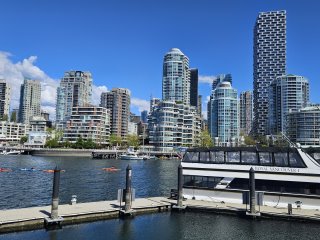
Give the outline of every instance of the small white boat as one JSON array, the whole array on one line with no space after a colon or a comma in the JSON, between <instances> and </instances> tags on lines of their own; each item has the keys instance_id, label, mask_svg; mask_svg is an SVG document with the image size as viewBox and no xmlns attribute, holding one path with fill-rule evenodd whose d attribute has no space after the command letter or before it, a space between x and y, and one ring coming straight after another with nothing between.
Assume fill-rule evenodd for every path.
<instances>
[{"instance_id":1,"label":"small white boat","mask_svg":"<svg viewBox=\"0 0 320 240\"><path fill-rule=\"evenodd\" d=\"M144 160L143 156L140 156L135 153L131 152L128 152L128 153L120 155L120 159L123 160Z\"/></svg>"},{"instance_id":2,"label":"small white boat","mask_svg":"<svg viewBox=\"0 0 320 240\"><path fill-rule=\"evenodd\" d=\"M12 150L6 151L8 150L3 150L0 154L1 155L18 155L22 153L23 153L23 151L17 150Z\"/></svg>"}]
</instances>

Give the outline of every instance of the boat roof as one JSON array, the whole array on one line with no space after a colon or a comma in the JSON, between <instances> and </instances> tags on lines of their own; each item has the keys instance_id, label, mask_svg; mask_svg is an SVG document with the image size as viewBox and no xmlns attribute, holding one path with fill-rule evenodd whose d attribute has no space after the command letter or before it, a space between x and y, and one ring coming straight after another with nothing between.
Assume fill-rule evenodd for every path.
<instances>
[{"instance_id":1,"label":"boat roof","mask_svg":"<svg viewBox=\"0 0 320 240\"><path fill-rule=\"evenodd\" d=\"M189 152L200 152L217 151L236 152L244 151L253 152L297 152L297 148L283 147L263 147L259 146L253 147L246 147L243 146L239 147L218 147L202 148L204 147L196 148L190 148L186 151Z\"/></svg>"}]
</instances>

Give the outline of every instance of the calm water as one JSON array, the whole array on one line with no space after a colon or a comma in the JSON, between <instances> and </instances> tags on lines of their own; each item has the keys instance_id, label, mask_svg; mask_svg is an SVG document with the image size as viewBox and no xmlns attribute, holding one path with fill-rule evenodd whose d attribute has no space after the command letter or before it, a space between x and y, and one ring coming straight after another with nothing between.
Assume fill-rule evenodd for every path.
<instances>
[{"instance_id":1,"label":"calm water","mask_svg":"<svg viewBox=\"0 0 320 240\"><path fill-rule=\"evenodd\" d=\"M62 230L48 231L42 230L5 234L0 235L0 239L57 240L64 239L71 240L94 239L184 239L274 239L320 239L320 224L316 224L267 220L253 221L230 216L188 212L183 214L167 213L162 213L138 216L133 219L125 220L116 219L62 227ZM0 172L0 205L1 209L33 206L50 204L52 181L53 174L40 171L29 172L20 170L21 168L52 169L58 164L60 168L67 170L61 176L60 198L62 203L69 203L72 194L77 194L79 202L95 201L109 199L116 199L118 188L123 188L125 184L125 169L129 161L114 160L94 160L87 158L64 158L21 156L0 156L0 167L14 169L10 173ZM130 161L133 169L133 186L138 197L153 196L168 196L170 189L176 187L178 161L174 160L167 161L163 160L155 160L153 161ZM112 166L120 168L120 172L111 173L102 171L102 168Z\"/></svg>"},{"instance_id":2,"label":"calm water","mask_svg":"<svg viewBox=\"0 0 320 240\"><path fill-rule=\"evenodd\" d=\"M170 188L176 188L178 160L155 160L145 161L137 160L133 161L115 160L94 160L90 158L72 157L37 157L20 155L18 156L0 156L0 168L11 168L13 172L0 172L0 209L18 208L51 204L52 181L53 173L46 173L39 170L52 169L57 165L62 169L67 170L61 174L60 189L60 203L69 203L73 194L78 195L78 202L83 202L107 200L113 200L117 198L117 189L125 187L125 170L129 161L133 171L133 186L136 190L136 197L159 196L169 196ZM106 172L101 169L113 166L122 170L118 172ZM40 171L21 171L20 169L33 167Z\"/></svg>"}]
</instances>

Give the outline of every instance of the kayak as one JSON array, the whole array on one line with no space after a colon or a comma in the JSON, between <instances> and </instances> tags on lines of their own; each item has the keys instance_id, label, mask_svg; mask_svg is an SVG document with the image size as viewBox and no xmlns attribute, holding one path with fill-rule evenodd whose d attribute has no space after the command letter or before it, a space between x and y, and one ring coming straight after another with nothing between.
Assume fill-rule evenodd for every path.
<instances>
[{"instance_id":1,"label":"kayak","mask_svg":"<svg viewBox=\"0 0 320 240\"><path fill-rule=\"evenodd\" d=\"M12 170L8 168L0 168L0 172L11 172Z\"/></svg>"},{"instance_id":2,"label":"kayak","mask_svg":"<svg viewBox=\"0 0 320 240\"><path fill-rule=\"evenodd\" d=\"M53 169L49 169L47 170L43 170L41 171L49 173L53 173L56 171ZM60 170L60 172L65 172L65 170Z\"/></svg>"},{"instance_id":3,"label":"kayak","mask_svg":"<svg viewBox=\"0 0 320 240\"><path fill-rule=\"evenodd\" d=\"M110 172L116 172L122 169L118 169L114 167L109 167L111 168L102 168L102 170Z\"/></svg>"}]
</instances>

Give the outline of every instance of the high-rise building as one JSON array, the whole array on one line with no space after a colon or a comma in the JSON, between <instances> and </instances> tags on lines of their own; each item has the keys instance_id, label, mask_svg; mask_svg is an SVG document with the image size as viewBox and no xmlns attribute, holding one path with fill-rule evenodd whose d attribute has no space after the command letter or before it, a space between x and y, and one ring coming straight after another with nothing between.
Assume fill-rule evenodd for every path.
<instances>
[{"instance_id":1,"label":"high-rise building","mask_svg":"<svg viewBox=\"0 0 320 240\"><path fill-rule=\"evenodd\" d=\"M287 119L286 134L290 139L290 140L294 142L299 143L304 146L320 146L320 106L311 106L313 107L308 107L300 109L294 112L289 112L286 117Z\"/></svg>"},{"instance_id":2,"label":"high-rise building","mask_svg":"<svg viewBox=\"0 0 320 240\"><path fill-rule=\"evenodd\" d=\"M281 132L285 132L286 128L286 116L290 111L295 112L302 108L306 107L309 102L309 83L307 79L303 77L289 74L279 77L272 81L269 87L269 104L268 109L269 113L268 120L268 134L277 134Z\"/></svg>"},{"instance_id":3,"label":"high-rise building","mask_svg":"<svg viewBox=\"0 0 320 240\"><path fill-rule=\"evenodd\" d=\"M18 118L20 123L30 124L29 123L29 121L31 117L36 116L41 116L41 86L40 81L35 80L25 79L23 84L21 85L20 94L19 116Z\"/></svg>"},{"instance_id":4,"label":"high-rise building","mask_svg":"<svg viewBox=\"0 0 320 240\"><path fill-rule=\"evenodd\" d=\"M197 102L198 106L197 104L197 110L199 115L202 116L202 95L198 95L198 104Z\"/></svg>"},{"instance_id":5,"label":"high-rise building","mask_svg":"<svg viewBox=\"0 0 320 240\"><path fill-rule=\"evenodd\" d=\"M212 83L212 91L215 90L215 89L219 83L223 82L225 81L230 83L231 85L232 83L232 75L230 74L220 74L216 76Z\"/></svg>"},{"instance_id":6,"label":"high-rise building","mask_svg":"<svg viewBox=\"0 0 320 240\"><path fill-rule=\"evenodd\" d=\"M149 111L145 110L141 112L141 120L143 123L147 123L148 112Z\"/></svg>"},{"instance_id":7,"label":"high-rise building","mask_svg":"<svg viewBox=\"0 0 320 240\"><path fill-rule=\"evenodd\" d=\"M110 119L109 110L103 107L89 106L84 107L73 107L71 118L67 122L66 128L65 128L63 136L64 141L76 142L80 136L83 140L91 140L95 143L104 146L109 144L110 130Z\"/></svg>"},{"instance_id":8,"label":"high-rise building","mask_svg":"<svg viewBox=\"0 0 320 240\"><path fill-rule=\"evenodd\" d=\"M68 71L64 73L64 77L60 80L60 85L57 89L56 117L57 128L64 128L66 123L71 117L73 107L77 107L88 106L91 104L92 92L92 77L90 72L76 71Z\"/></svg>"},{"instance_id":9,"label":"high-rise building","mask_svg":"<svg viewBox=\"0 0 320 240\"><path fill-rule=\"evenodd\" d=\"M197 111L195 107L188 104L177 103L172 101L162 101L157 105L155 106L150 114L148 119L149 139L149 143L154 146L158 150L171 150L175 147L183 146L190 147L194 146L198 146L200 141L201 123L201 118Z\"/></svg>"},{"instance_id":10,"label":"high-rise building","mask_svg":"<svg viewBox=\"0 0 320 240\"><path fill-rule=\"evenodd\" d=\"M172 48L169 52L165 54L164 58L163 69L162 94L163 101L164 100L177 101L186 104L190 104L190 80L189 61L188 57L183 54L180 50L176 48Z\"/></svg>"},{"instance_id":11,"label":"high-rise building","mask_svg":"<svg viewBox=\"0 0 320 240\"><path fill-rule=\"evenodd\" d=\"M212 100L213 94L213 92L216 88L219 83L224 82L230 82L228 83L232 84L232 75L230 74L220 74L216 76L212 83L212 89L211 93L210 98L207 104L207 119L209 124L211 121L211 115L212 117L211 109L212 109L211 107L213 99ZM211 126L212 125L208 124L208 130L210 134L211 132Z\"/></svg>"},{"instance_id":12,"label":"high-rise building","mask_svg":"<svg viewBox=\"0 0 320 240\"><path fill-rule=\"evenodd\" d=\"M106 92L101 94L101 99L100 106L107 108L110 112L111 134L119 136L125 139L128 133L128 125L130 114L130 92L128 89L120 88L113 88L110 92Z\"/></svg>"},{"instance_id":13,"label":"high-rise building","mask_svg":"<svg viewBox=\"0 0 320 240\"><path fill-rule=\"evenodd\" d=\"M153 108L159 104L161 100L158 98L151 98L150 101L150 112L152 112Z\"/></svg>"},{"instance_id":14,"label":"high-rise building","mask_svg":"<svg viewBox=\"0 0 320 240\"><path fill-rule=\"evenodd\" d=\"M198 69L194 68L193 68L191 69L190 70L190 105L193 106L198 107Z\"/></svg>"},{"instance_id":15,"label":"high-rise building","mask_svg":"<svg viewBox=\"0 0 320 240\"><path fill-rule=\"evenodd\" d=\"M286 74L286 11L272 11L270 12L260 12L257 18L254 29L254 71L253 75L254 79L253 83L254 87L253 95L254 99L254 116L253 133L256 135L264 135L267 133L268 117L268 92L270 83L278 77Z\"/></svg>"},{"instance_id":16,"label":"high-rise building","mask_svg":"<svg viewBox=\"0 0 320 240\"><path fill-rule=\"evenodd\" d=\"M240 132L246 135L249 135L252 129L253 111L253 105L252 92L250 91L240 92Z\"/></svg>"},{"instance_id":17,"label":"high-rise building","mask_svg":"<svg viewBox=\"0 0 320 240\"><path fill-rule=\"evenodd\" d=\"M0 79L0 119L3 120L10 120L9 112L10 102L11 88L9 84L3 79Z\"/></svg>"},{"instance_id":18,"label":"high-rise building","mask_svg":"<svg viewBox=\"0 0 320 240\"><path fill-rule=\"evenodd\" d=\"M221 146L232 146L236 144L239 138L239 124L238 105L237 90L232 87L230 81L219 82L215 89L212 93L212 99L210 107L211 108L210 113L211 113L209 125L210 125L210 134L215 144Z\"/></svg>"},{"instance_id":19,"label":"high-rise building","mask_svg":"<svg viewBox=\"0 0 320 240\"><path fill-rule=\"evenodd\" d=\"M129 121L131 122L138 123L141 121L141 116L135 114L131 112L130 113Z\"/></svg>"}]
</instances>

